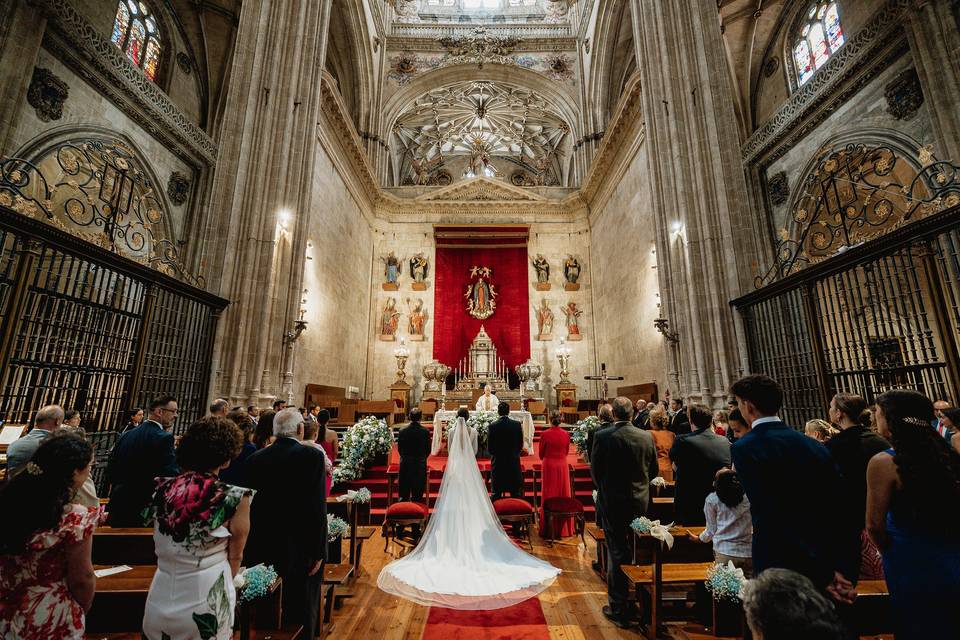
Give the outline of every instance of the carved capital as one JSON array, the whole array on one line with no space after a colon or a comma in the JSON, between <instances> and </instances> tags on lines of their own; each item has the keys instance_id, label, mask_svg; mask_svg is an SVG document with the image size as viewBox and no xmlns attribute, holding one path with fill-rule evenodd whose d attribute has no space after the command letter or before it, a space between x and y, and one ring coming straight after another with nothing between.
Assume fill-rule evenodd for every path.
<instances>
[{"instance_id":1,"label":"carved capital","mask_svg":"<svg viewBox=\"0 0 960 640\"><path fill-rule=\"evenodd\" d=\"M28 104L34 108L39 119L46 123L52 120L59 120L62 116L64 104L69 94L69 86L49 70L44 68L35 68L31 82L28 89L27 98Z\"/></svg>"}]
</instances>

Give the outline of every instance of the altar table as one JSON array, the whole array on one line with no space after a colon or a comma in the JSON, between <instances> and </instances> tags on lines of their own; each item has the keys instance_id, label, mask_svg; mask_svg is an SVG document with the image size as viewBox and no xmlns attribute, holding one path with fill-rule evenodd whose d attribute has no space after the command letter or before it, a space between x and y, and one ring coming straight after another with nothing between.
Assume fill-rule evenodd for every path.
<instances>
[{"instance_id":1,"label":"altar table","mask_svg":"<svg viewBox=\"0 0 960 640\"><path fill-rule=\"evenodd\" d=\"M533 453L533 448L534 426L531 412L525 411L511 411L509 417L520 422L523 430L523 445L525 453L529 455ZM435 413L433 423L432 450L439 450L442 443L443 435L443 427L445 423L456 419L456 411L446 410L439 410ZM471 417L478 412L470 411Z\"/></svg>"}]
</instances>

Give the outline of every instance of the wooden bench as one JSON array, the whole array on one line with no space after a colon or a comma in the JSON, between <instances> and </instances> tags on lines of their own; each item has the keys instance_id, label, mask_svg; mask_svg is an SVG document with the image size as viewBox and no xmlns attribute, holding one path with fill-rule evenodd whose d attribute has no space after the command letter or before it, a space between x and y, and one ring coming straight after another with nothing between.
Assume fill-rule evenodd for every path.
<instances>
[{"instance_id":1,"label":"wooden bench","mask_svg":"<svg viewBox=\"0 0 960 640\"><path fill-rule=\"evenodd\" d=\"M111 566L124 564L129 565L152 565L157 563L152 528L124 528L98 527L94 532L92 546L92 558L93 564Z\"/></svg>"},{"instance_id":2,"label":"wooden bench","mask_svg":"<svg viewBox=\"0 0 960 640\"><path fill-rule=\"evenodd\" d=\"M157 568L155 564L148 565L132 565L130 570L108 576L97 578L93 604L86 616L86 628L88 632L118 632L141 628L146 600L152 580ZM108 568L116 565L95 565L95 570Z\"/></svg>"},{"instance_id":3,"label":"wooden bench","mask_svg":"<svg viewBox=\"0 0 960 640\"><path fill-rule=\"evenodd\" d=\"M651 498L647 517L651 520L658 520L664 525L668 524L674 520L674 497L663 497L655 496Z\"/></svg>"},{"instance_id":4,"label":"wooden bench","mask_svg":"<svg viewBox=\"0 0 960 640\"><path fill-rule=\"evenodd\" d=\"M892 622L890 616L889 591L886 582L882 580L864 580L857 583L856 589L858 594L853 606L853 614L857 630L861 635L881 634L888 633L892 628Z\"/></svg>"},{"instance_id":5,"label":"wooden bench","mask_svg":"<svg viewBox=\"0 0 960 640\"><path fill-rule=\"evenodd\" d=\"M598 573L602 580L606 580L607 568L606 564L607 560L605 534L602 528L592 523L587 525L586 530L587 534L596 541L597 553L597 561Z\"/></svg>"},{"instance_id":6,"label":"wooden bench","mask_svg":"<svg viewBox=\"0 0 960 640\"><path fill-rule=\"evenodd\" d=\"M323 617L319 627L319 637L323 638L333 629L332 614L335 602L335 587L345 585L350 579L353 574L353 566L349 564L324 565L323 586L321 593L321 599L323 606Z\"/></svg>"},{"instance_id":7,"label":"wooden bench","mask_svg":"<svg viewBox=\"0 0 960 640\"><path fill-rule=\"evenodd\" d=\"M392 400L379 401L369 400L359 400L356 413L358 417L362 417L370 415L380 418L384 418L389 426L392 426L394 422L393 416L397 409L396 403Z\"/></svg>"},{"instance_id":8,"label":"wooden bench","mask_svg":"<svg viewBox=\"0 0 960 640\"><path fill-rule=\"evenodd\" d=\"M375 534L377 527L373 526L357 526L351 528L351 534L348 538L350 545L351 554L349 559L353 570L353 577L354 579L361 573L361 563L363 544Z\"/></svg>"}]
</instances>

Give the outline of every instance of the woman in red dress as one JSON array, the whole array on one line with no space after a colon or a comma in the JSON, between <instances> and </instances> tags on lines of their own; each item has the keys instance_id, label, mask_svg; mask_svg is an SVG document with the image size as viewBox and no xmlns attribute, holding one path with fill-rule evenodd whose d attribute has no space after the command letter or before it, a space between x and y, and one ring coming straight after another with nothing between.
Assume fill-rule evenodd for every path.
<instances>
[{"instance_id":1,"label":"woman in red dress","mask_svg":"<svg viewBox=\"0 0 960 640\"><path fill-rule=\"evenodd\" d=\"M551 417L551 427L542 433L539 444L539 456L542 461L542 480L541 505L551 498L556 497L571 497L571 492L568 457L570 446L570 435L568 431L560 427L561 421L561 416L559 412L552 412ZM560 529L558 537L574 535L573 518L565 518L561 521L557 519L553 522L560 522ZM540 512L540 520L541 536L548 537L552 533L549 529L550 524L545 521L542 506Z\"/></svg>"},{"instance_id":2,"label":"woman in red dress","mask_svg":"<svg viewBox=\"0 0 960 640\"><path fill-rule=\"evenodd\" d=\"M324 449L331 464L334 464L337 458L339 447L338 436L336 432L326 426L330 419L329 411L322 408L316 417L319 427L317 439L317 443ZM332 476L329 472L326 476L326 495L329 495L332 482Z\"/></svg>"}]
</instances>

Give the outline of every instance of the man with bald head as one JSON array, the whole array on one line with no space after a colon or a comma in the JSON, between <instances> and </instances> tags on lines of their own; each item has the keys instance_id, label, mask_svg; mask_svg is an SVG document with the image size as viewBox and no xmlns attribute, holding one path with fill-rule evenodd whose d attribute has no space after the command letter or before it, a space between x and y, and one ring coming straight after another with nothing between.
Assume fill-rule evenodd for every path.
<instances>
[{"instance_id":1,"label":"man with bald head","mask_svg":"<svg viewBox=\"0 0 960 640\"><path fill-rule=\"evenodd\" d=\"M60 427L63 422L65 413L59 405L49 405L40 409L35 416L33 427L28 434L9 445L7 452L7 464L8 478L13 477L30 461L42 441L54 431Z\"/></svg>"},{"instance_id":2,"label":"man with bald head","mask_svg":"<svg viewBox=\"0 0 960 640\"><path fill-rule=\"evenodd\" d=\"M941 436L945 438L948 438L950 431L943 423L943 411L951 408L950 403L941 399L935 401L933 405L935 418L932 424Z\"/></svg>"},{"instance_id":3,"label":"man with bald head","mask_svg":"<svg viewBox=\"0 0 960 640\"><path fill-rule=\"evenodd\" d=\"M619 396L611 403L615 423L595 433L591 464L591 473L598 492L598 509L601 513L608 551L607 576L609 606L603 606L603 614L621 628L629 628L637 615L636 605L631 601L626 577L620 567L632 562L630 538L631 534L630 524L634 518L646 515L649 503L649 483L659 472L655 443L650 433L632 426L633 404L629 398Z\"/></svg>"}]
</instances>

